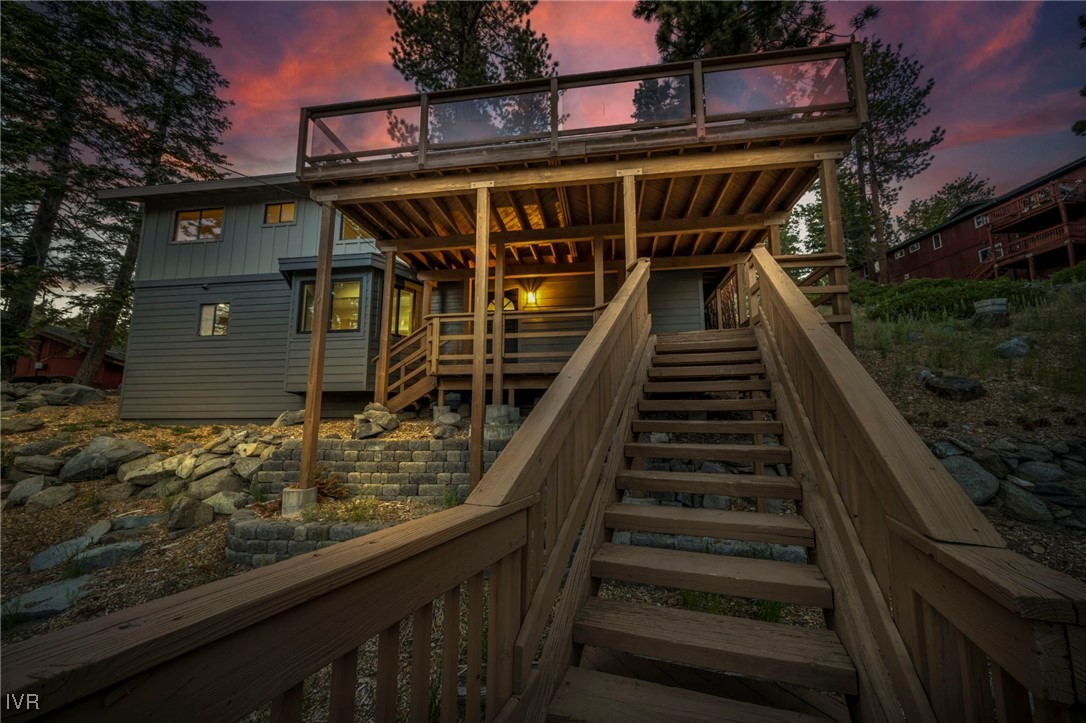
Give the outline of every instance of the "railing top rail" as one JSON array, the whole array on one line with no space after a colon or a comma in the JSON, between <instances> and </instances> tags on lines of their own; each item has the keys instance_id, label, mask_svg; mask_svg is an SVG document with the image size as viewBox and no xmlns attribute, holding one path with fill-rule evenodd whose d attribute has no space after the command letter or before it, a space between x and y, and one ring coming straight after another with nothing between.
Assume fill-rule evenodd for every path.
<instances>
[{"instance_id":1,"label":"railing top rail","mask_svg":"<svg viewBox=\"0 0 1086 723\"><path fill-rule=\"evenodd\" d=\"M545 317L558 317L563 315L580 317L585 316L590 316L595 312L607 308L608 304L604 304L597 306L575 307L564 307L549 309L504 311L502 315L506 318ZM469 321L474 319L474 312L452 312L426 315L425 319L443 322L460 321ZM488 319L494 316L494 311L487 310L486 314Z\"/></svg>"},{"instance_id":2,"label":"railing top rail","mask_svg":"<svg viewBox=\"0 0 1086 723\"><path fill-rule=\"evenodd\" d=\"M759 271L761 293L773 293L784 306L800 332L796 337L819 381L830 388L827 397L839 406L835 411L854 422L849 432L860 436L851 444L871 450L866 459L879 470L880 487L908 517L906 522L933 539L1005 548L1005 542L964 494L946 471L934 459L892 403L765 248L752 250L752 258Z\"/></svg>"}]
</instances>

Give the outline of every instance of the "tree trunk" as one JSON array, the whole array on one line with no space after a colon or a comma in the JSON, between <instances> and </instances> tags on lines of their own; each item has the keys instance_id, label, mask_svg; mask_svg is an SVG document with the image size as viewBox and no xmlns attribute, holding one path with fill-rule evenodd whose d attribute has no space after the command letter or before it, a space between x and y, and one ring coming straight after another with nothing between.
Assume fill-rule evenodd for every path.
<instances>
[{"instance_id":1,"label":"tree trunk","mask_svg":"<svg viewBox=\"0 0 1086 723\"><path fill-rule=\"evenodd\" d=\"M875 230L877 242L877 256L879 263L879 281L886 284L889 280L887 242L883 220L880 198L879 185L874 157L874 151L870 137L867 137L868 157L871 164L870 173L871 196Z\"/></svg>"},{"instance_id":2,"label":"tree trunk","mask_svg":"<svg viewBox=\"0 0 1086 723\"><path fill-rule=\"evenodd\" d=\"M862 138L863 133L856 135L855 144L858 186L865 207L870 208L871 205L868 200L867 181L867 176L864 165L865 161ZM875 261L876 257L869 224L863 223L861 241L863 250L865 267L867 271L867 278L875 280L877 273Z\"/></svg>"}]
</instances>

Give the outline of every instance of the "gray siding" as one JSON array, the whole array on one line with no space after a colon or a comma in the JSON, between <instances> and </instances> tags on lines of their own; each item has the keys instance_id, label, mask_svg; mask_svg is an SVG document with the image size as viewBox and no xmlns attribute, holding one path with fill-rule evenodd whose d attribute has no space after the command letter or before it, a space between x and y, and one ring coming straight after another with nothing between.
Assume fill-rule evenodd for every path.
<instances>
[{"instance_id":1,"label":"gray siding","mask_svg":"<svg viewBox=\"0 0 1086 723\"><path fill-rule=\"evenodd\" d=\"M301 408L303 397L285 392L283 383L287 349L286 340L291 303L291 290L280 276L261 276L253 280L216 283L213 278L203 283L171 285L140 285L136 290L120 412L121 418L179 420L202 419L228 420L235 419L270 420L286 409ZM200 304L228 302L230 306L228 333L217 337L199 337L197 333Z\"/></svg>"},{"instance_id":2,"label":"gray siding","mask_svg":"<svg viewBox=\"0 0 1086 723\"><path fill-rule=\"evenodd\" d=\"M316 256L319 231L320 207L313 202L291 196L285 192L271 188L257 192L174 198L147 202L136 278L138 282L153 280L182 279L274 273L279 270L277 259ZM224 207L222 239L217 242L172 244L177 211L213 207ZM263 225L265 203L290 200L297 202L295 224ZM376 251L370 241L337 241L334 254L350 254Z\"/></svg>"},{"instance_id":3,"label":"gray siding","mask_svg":"<svg viewBox=\"0 0 1086 723\"><path fill-rule=\"evenodd\" d=\"M653 333L661 333L704 330L703 292L700 270L682 270L678 271L651 272L648 286L648 306L653 318Z\"/></svg>"}]
</instances>

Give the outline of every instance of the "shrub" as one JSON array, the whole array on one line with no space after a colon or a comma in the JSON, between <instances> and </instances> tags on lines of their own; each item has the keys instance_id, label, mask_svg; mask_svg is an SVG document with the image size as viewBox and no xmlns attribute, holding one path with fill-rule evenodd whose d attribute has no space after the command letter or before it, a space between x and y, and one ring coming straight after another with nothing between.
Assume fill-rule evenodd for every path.
<instances>
[{"instance_id":1,"label":"shrub","mask_svg":"<svg viewBox=\"0 0 1086 723\"><path fill-rule=\"evenodd\" d=\"M911 280L897 286L890 286L868 305L867 312L870 318L876 320L894 320L910 318L934 317L966 319L974 315L973 303L987 298L1007 298L1013 308L1020 309L1040 302L1044 297L1044 289L1038 285L1003 279L980 281L950 279L921 279Z\"/></svg>"},{"instance_id":2,"label":"shrub","mask_svg":"<svg viewBox=\"0 0 1086 723\"><path fill-rule=\"evenodd\" d=\"M1075 266L1060 270L1051 275L1050 280L1053 284L1065 284L1086 282L1086 261L1076 264Z\"/></svg>"}]
</instances>

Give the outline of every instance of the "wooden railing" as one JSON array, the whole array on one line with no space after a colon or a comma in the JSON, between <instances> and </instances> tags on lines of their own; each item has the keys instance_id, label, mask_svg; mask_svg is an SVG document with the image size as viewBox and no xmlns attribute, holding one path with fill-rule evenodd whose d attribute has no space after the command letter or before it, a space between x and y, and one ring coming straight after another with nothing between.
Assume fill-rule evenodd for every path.
<instances>
[{"instance_id":1,"label":"wooden railing","mask_svg":"<svg viewBox=\"0 0 1086 723\"><path fill-rule=\"evenodd\" d=\"M995 268L1019 260L1032 254L1035 255L1063 247L1070 243L1086 243L1086 224L1079 223L1057 225L1029 235L1011 239L1004 234L997 235L1004 239L996 243L988 260L982 263L970 274L970 278L980 279L990 275ZM997 250L1003 252L999 256Z\"/></svg>"},{"instance_id":2,"label":"wooden railing","mask_svg":"<svg viewBox=\"0 0 1086 723\"><path fill-rule=\"evenodd\" d=\"M770 375L780 390L782 417L794 437L786 442L794 451L794 473L804 486L804 512L819 538L818 559L835 591L835 626L859 670L861 711L869 720L1012 721L1068 720L1081 713L1086 694L1086 585L1006 550L1002 539L951 478L786 273L764 249L752 252L748 270L755 278L752 311Z\"/></svg>"},{"instance_id":3,"label":"wooden railing","mask_svg":"<svg viewBox=\"0 0 1086 723\"><path fill-rule=\"evenodd\" d=\"M790 136L853 130L866 119L866 97L855 90L863 83L850 80L861 75L859 45L843 44L545 78L497 85L303 108L298 143L298 177L308 181L350 176L379 165L384 170L435 168L472 157L522 159L569 154L583 155L587 144L604 146L610 151L635 146L650 137L669 143L749 137L750 129L739 128L743 121L765 123ZM818 128L803 128L796 120L821 122ZM653 104L645 98L667 98Z\"/></svg>"},{"instance_id":4,"label":"wooden railing","mask_svg":"<svg viewBox=\"0 0 1086 723\"><path fill-rule=\"evenodd\" d=\"M606 307L594 307L528 311L506 311L503 315L504 323L515 330L504 330L504 340L513 342L518 351L493 348L493 312L487 312L488 329L486 357L488 363L494 363L496 355L500 355L505 369L520 367L522 371L530 371L537 367L552 372L556 371L555 363L564 364L591 329L596 313ZM468 366L473 358L473 333L474 315L470 313L436 314L426 318L431 326L431 372L441 374L455 373L459 367Z\"/></svg>"},{"instance_id":5,"label":"wooden railing","mask_svg":"<svg viewBox=\"0 0 1086 723\"><path fill-rule=\"evenodd\" d=\"M610 492L638 382L649 360L648 261L641 260L546 394L464 505L261 569L251 571L5 648L2 693L36 705L5 709L6 719L231 721L270 705L271 721L300 721L304 704L311 716L333 720L476 720L542 714L541 702L568 665L572 612L588 587L586 551L600 535L601 497ZM328 683L327 703L306 698L314 674ZM564 575L578 533L581 539L573 571ZM537 668L532 665L540 641L544 649Z\"/></svg>"},{"instance_id":6,"label":"wooden railing","mask_svg":"<svg viewBox=\"0 0 1086 723\"><path fill-rule=\"evenodd\" d=\"M387 397L392 398L425 379L429 370L429 354L431 346L432 325L427 323L389 348L389 356Z\"/></svg>"},{"instance_id":7,"label":"wooden railing","mask_svg":"<svg viewBox=\"0 0 1086 723\"><path fill-rule=\"evenodd\" d=\"M1037 189L1025 195L1007 202L985 213L993 227L1006 225L1016 220L1033 214L1042 209L1054 206L1060 202L1073 196L1082 197L1084 190L1081 182L1064 182L1052 183Z\"/></svg>"}]
</instances>

